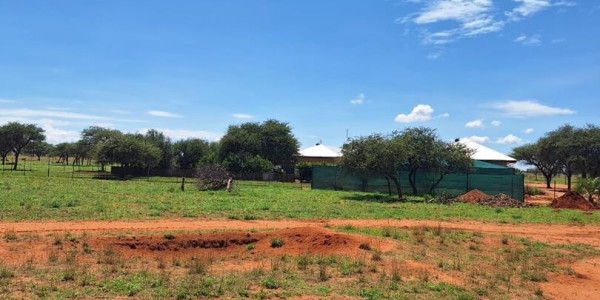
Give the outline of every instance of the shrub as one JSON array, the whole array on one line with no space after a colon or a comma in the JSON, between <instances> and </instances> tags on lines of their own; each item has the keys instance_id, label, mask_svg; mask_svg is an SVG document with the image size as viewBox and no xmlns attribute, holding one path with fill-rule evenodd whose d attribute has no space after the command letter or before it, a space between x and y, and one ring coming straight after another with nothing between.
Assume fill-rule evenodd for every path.
<instances>
[{"instance_id":1,"label":"shrub","mask_svg":"<svg viewBox=\"0 0 600 300\"><path fill-rule=\"evenodd\" d=\"M546 193L540 189L539 188L526 185L525 188L525 194L532 196L539 195L543 195Z\"/></svg>"},{"instance_id":2,"label":"shrub","mask_svg":"<svg viewBox=\"0 0 600 300\"><path fill-rule=\"evenodd\" d=\"M283 239L279 238L275 238L271 240L271 247L274 248L278 248L283 246L284 244L284 243Z\"/></svg>"},{"instance_id":3,"label":"shrub","mask_svg":"<svg viewBox=\"0 0 600 300\"><path fill-rule=\"evenodd\" d=\"M587 196L588 200L592 203L594 203L593 198L595 195L599 197L600 197L600 177L596 178L582 178L579 182L577 186L577 191L581 194Z\"/></svg>"}]
</instances>

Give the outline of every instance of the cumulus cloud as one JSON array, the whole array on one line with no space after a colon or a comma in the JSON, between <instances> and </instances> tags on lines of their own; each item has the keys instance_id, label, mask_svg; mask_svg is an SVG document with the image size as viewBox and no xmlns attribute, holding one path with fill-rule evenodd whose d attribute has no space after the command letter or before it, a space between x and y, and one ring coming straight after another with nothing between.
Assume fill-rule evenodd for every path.
<instances>
[{"instance_id":1,"label":"cumulus cloud","mask_svg":"<svg viewBox=\"0 0 600 300\"><path fill-rule=\"evenodd\" d=\"M364 103L365 96L364 93L359 93L354 99L350 100L350 104L355 105L359 105Z\"/></svg>"},{"instance_id":2,"label":"cumulus cloud","mask_svg":"<svg viewBox=\"0 0 600 300\"><path fill-rule=\"evenodd\" d=\"M164 134L174 140L180 140L190 138L197 138L212 141L217 141L222 137L223 133L219 133L197 130L175 129L156 129ZM145 128L137 131L144 134L150 129Z\"/></svg>"},{"instance_id":3,"label":"cumulus cloud","mask_svg":"<svg viewBox=\"0 0 600 300\"><path fill-rule=\"evenodd\" d=\"M402 123L424 122L425 121L431 120L434 109L429 105L420 104L415 107L412 110L409 114L400 114L395 117L395 122Z\"/></svg>"},{"instance_id":4,"label":"cumulus cloud","mask_svg":"<svg viewBox=\"0 0 600 300\"><path fill-rule=\"evenodd\" d=\"M468 137L464 137L460 139L462 140L465 140L481 144L488 143L490 140L491 139L487 136L472 136Z\"/></svg>"},{"instance_id":5,"label":"cumulus cloud","mask_svg":"<svg viewBox=\"0 0 600 300\"><path fill-rule=\"evenodd\" d=\"M541 40L539 35L528 36L524 34L522 34L514 40L514 42L519 43L526 46L536 46L541 45Z\"/></svg>"},{"instance_id":6,"label":"cumulus cloud","mask_svg":"<svg viewBox=\"0 0 600 300\"><path fill-rule=\"evenodd\" d=\"M497 139L496 142L498 144L518 144L522 142L522 139L512 134L510 134L502 138Z\"/></svg>"},{"instance_id":7,"label":"cumulus cloud","mask_svg":"<svg viewBox=\"0 0 600 300\"><path fill-rule=\"evenodd\" d=\"M534 132L534 129L532 128L528 128L524 130L525 135L526 134L529 134Z\"/></svg>"},{"instance_id":8,"label":"cumulus cloud","mask_svg":"<svg viewBox=\"0 0 600 300\"><path fill-rule=\"evenodd\" d=\"M483 123L483 119L478 119L466 123L465 126L465 127L470 128L481 128L485 127Z\"/></svg>"},{"instance_id":9,"label":"cumulus cloud","mask_svg":"<svg viewBox=\"0 0 600 300\"><path fill-rule=\"evenodd\" d=\"M146 112L148 113L146 114L157 117L172 118L181 118L182 116L180 115L164 111L156 110L151 110Z\"/></svg>"},{"instance_id":10,"label":"cumulus cloud","mask_svg":"<svg viewBox=\"0 0 600 300\"><path fill-rule=\"evenodd\" d=\"M506 101L498 102L492 104L492 108L496 109L505 115L511 117L520 118L542 116L562 115L566 115L575 114L576 112L572 110L565 108L552 107L547 105L542 104L535 100L524 100L520 101L516 100L510 100Z\"/></svg>"},{"instance_id":11,"label":"cumulus cloud","mask_svg":"<svg viewBox=\"0 0 600 300\"><path fill-rule=\"evenodd\" d=\"M251 119L255 117L252 115L247 114L235 113L236 114L232 114L232 117L239 119Z\"/></svg>"},{"instance_id":12,"label":"cumulus cloud","mask_svg":"<svg viewBox=\"0 0 600 300\"><path fill-rule=\"evenodd\" d=\"M49 124L43 124L40 126L44 129L46 137L46 141L51 144L56 144L66 142L73 142L77 141L80 137L80 132L73 130L66 130L55 127Z\"/></svg>"},{"instance_id":13,"label":"cumulus cloud","mask_svg":"<svg viewBox=\"0 0 600 300\"><path fill-rule=\"evenodd\" d=\"M497 120L493 120L492 122L491 120L491 125L495 127L499 127L502 123L502 122Z\"/></svg>"}]
</instances>

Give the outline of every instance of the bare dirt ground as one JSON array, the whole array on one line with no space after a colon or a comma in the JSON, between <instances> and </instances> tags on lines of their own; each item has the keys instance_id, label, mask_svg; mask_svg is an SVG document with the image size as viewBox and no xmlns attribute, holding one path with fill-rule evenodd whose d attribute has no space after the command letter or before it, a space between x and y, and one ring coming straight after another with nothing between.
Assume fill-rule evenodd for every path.
<instances>
[{"instance_id":1,"label":"bare dirt ground","mask_svg":"<svg viewBox=\"0 0 600 300\"><path fill-rule=\"evenodd\" d=\"M538 188L545 192L545 195L527 196L525 200L528 203L544 206L550 205L554 198L557 198L563 195L567 192L567 185L563 184L555 184L557 185L552 184L552 188L548 189L545 183L533 182L525 182L526 185Z\"/></svg>"},{"instance_id":2,"label":"bare dirt ground","mask_svg":"<svg viewBox=\"0 0 600 300\"><path fill-rule=\"evenodd\" d=\"M515 225L486 223L473 221L451 222L407 220L263 220L246 221L232 220L203 220L174 219L170 220L136 221L82 221L60 222L53 221L31 222L0 222L0 232L22 235L38 235L49 241L29 246L23 244L29 255L47 255L47 246L53 242L47 234L56 233L91 233L89 243L94 247L114 247L124 253L144 253L148 256L164 257L170 255L183 255L191 249L201 248L207 251L222 251L223 245L230 245L226 251L232 255L236 252L244 252L246 244L255 244L256 251L276 256L279 250L270 246L272 236L284 236L289 243L286 248L286 254L292 255L309 254L340 254L355 257L361 254L360 245L369 244L382 251L392 248L394 244L386 240L358 235L337 233L327 228L348 225L359 227L387 227L408 228L425 226L429 227L477 232L499 240L502 236L509 235L523 237L542 242L566 244L575 243L588 244L600 249L600 226L550 225L535 225L531 224ZM549 278L549 282L541 284L545 296L552 299L600 299L600 258L595 258L579 261L569 266L575 271L576 277L561 275ZM11 251L0 251L5 260L18 260L19 252ZM152 235L151 232L177 232L177 238L172 240L166 235ZM252 266L232 265L225 268L249 268ZM218 230L218 232L197 234L199 232ZM453 278L445 278L451 282Z\"/></svg>"}]
</instances>

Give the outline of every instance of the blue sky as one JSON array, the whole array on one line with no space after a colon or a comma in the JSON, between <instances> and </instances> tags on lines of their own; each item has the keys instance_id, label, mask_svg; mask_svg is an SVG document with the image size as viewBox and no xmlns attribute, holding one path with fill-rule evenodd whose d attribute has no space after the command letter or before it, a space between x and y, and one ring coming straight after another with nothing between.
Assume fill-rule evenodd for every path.
<instances>
[{"instance_id":1,"label":"blue sky","mask_svg":"<svg viewBox=\"0 0 600 300\"><path fill-rule=\"evenodd\" d=\"M598 122L600 77L600 2L592 0L510 0L228 1L0 1L0 124L15 120L38 123L46 130L51 143L76 140L80 130L90 125L100 125L131 132L155 127L175 139L193 136L216 141L230 124L274 118L289 122L304 148L322 140L326 145L341 146L346 138L346 129L351 137L378 132L389 132L409 126L435 127L443 138L468 137L506 153L517 145L535 140L544 133L566 123L581 125Z\"/></svg>"}]
</instances>

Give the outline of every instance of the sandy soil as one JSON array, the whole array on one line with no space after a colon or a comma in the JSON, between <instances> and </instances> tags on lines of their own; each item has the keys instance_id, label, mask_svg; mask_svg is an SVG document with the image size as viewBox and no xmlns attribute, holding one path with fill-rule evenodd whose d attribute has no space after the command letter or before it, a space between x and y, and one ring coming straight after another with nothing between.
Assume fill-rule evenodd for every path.
<instances>
[{"instance_id":1,"label":"sandy soil","mask_svg":"<svg viewBox=\"0 0 600 300\"><path fill-rule=\"evenodd\" d=\"M526 185L538 188L545 192L545 195L527 196L525 200L528 203L545 206L549 205L555 197L557 198L563 195L567 190L567 185L563 184L556 184L555 186L553 182L552 188L548 189L545 183L533 182L525 182Z\"/></svg>"},{"instance_id":2,"label":"sandy soil","mask_svg":"<svg viewBox=\"0 0 600 300\"><path fill-rule=\"evenodd\" d=\"M308 248L316 253L360 255L360 245L366 243L384 251L395 245L384 240L356 235L338 234L324 227L351 225L358 227L412 227L425 226L485 233L489 237L498 238L505 234L551 243L582 243L591 245L600 249L600 226L550 225L525 224L521 225L496 224L472 221L450 222L407 220L280 220L276 221L264 220L245 221L235 220L204 220L173 219L169 220L139 221L79 221L61 222L51 221L29 222L0 222L0 232L12 232L20 234L74 233L112 233L108 236L97 235L89 241L94 245L111 245L124 251L141 250L161 257L168 251L183 253L188 249L194 248L219 249L224 243L231 246L226 251L244 251L246 243L254 243L260 251L278 251L270 247L270 239L275 236L284 238L290 247L285 247L291 254L305 254ZM560 275L541 285L546 296L555 299L600 299L600 257L577 262L570 267L576 272L577 276ZM199 231L217 230L236 231L231 233L191 234L176 234L177 238L172 240L163 235L148 235L143 233L173 231ZM270 231L261 231L252 233L252 229L273 229ZM113 233L129 233L125 238ZM11 258L9 253L2 253L6 260ZM40 253L47 253L44 249L40 248Z\"/></svg>"}]
</instances>

